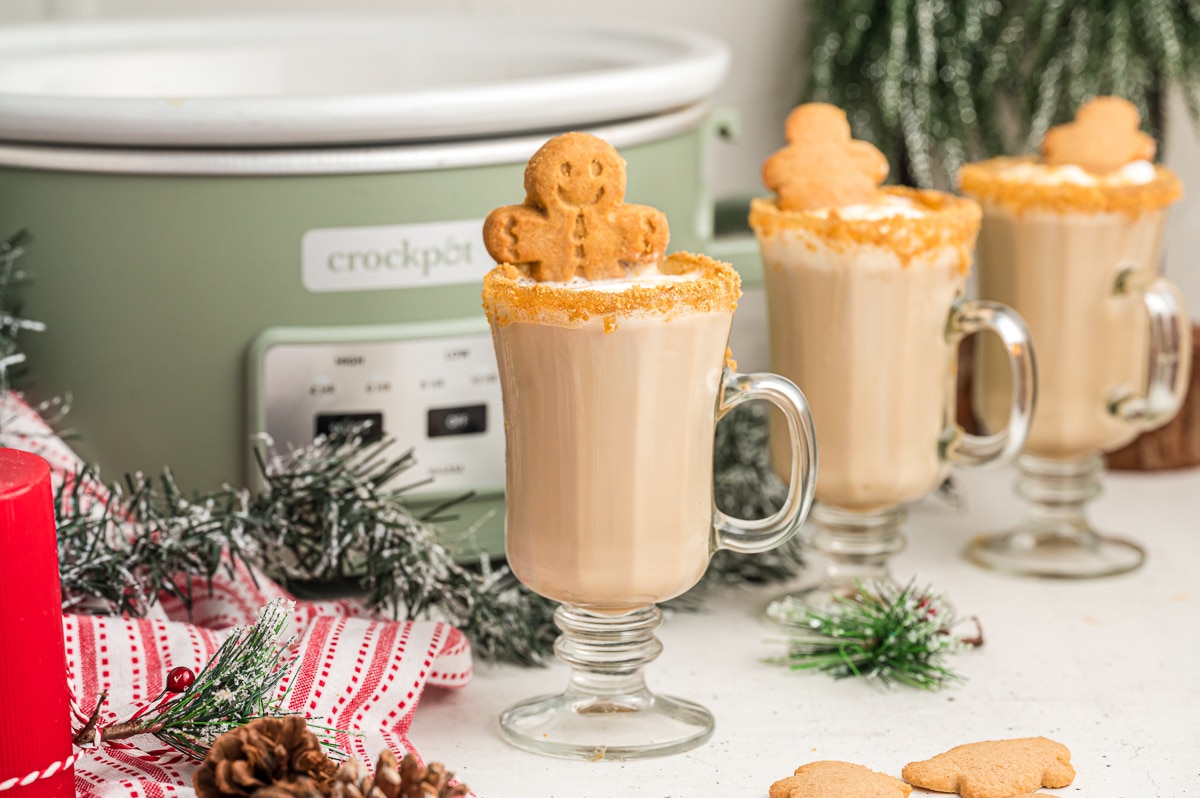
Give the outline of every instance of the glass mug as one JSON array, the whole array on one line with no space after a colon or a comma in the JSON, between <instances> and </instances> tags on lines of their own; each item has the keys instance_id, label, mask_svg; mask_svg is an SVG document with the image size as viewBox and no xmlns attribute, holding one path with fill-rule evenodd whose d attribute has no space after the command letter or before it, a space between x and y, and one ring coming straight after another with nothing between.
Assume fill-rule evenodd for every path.
<instances>
[{"instance_id":1,"label":"glass mug","mask_svg":"<svg viewBox=\"0 0 1200 798\"><path fill-rule=\"evenodd\" d=\"M522 749L567 758L637 758L683 751L702 743L713 731L713 715L694 703L649 692L642 669L662 651L654 632L663 617L655 605L685 592L699 581L716 549L756 553L781 545L797 530L812 503L817 452L807 402L794 384L773 374L737 374L727 361L727 342L740 285L731 266L698 256L675 254L664 265L667 274L695 273L683 279L610 291L579 285L526 284L512 267L500 266L484 279L484 299L498 359L506 429L506 553L514 575L534 592L561 603L554 618L562 633L555 652L572 670L565 692L524 701L506 710L500 720L503 738ZM753 398L775 403L786 419L790 455L789 492L782 508L769 518L750 522L725 516L713 503L713 442L716 422L734 407Z\"/></svg>"},{"instance_id":2,"label":"glass mug","mask_svg":"<svg viewBox=\"0 0 1200 798\"><path fill-rule=\"evenodd\" d=\"M891 581L887 559L903 549L904 504L921 498L944 481L952 464L980 465L1011 460L1024 443L1034 402L1033 354L1025 326L1016 314L998 303L967 301L963 298L980 212L976 203L939 192L884 188L879 204L837 213L780 210L774 200L754 199L750 214L762 255L768 307L771 368L797 382L809 400L821 448L812 543L829 561L821 582L798 595L808 603L827 604L837 595L853 595L862 580ZM954 420L957 344L966 334L991 330L1003 344L1013 388L1004 396L1011 413L1006 429L993 436L968 435ZM772 434L772 454L777 470L789 462L786 447Z\"/></svg>"},{"instance_id":3,"label":"glass mug","mask_svg":"<svg viewBox=\"0 0 1200 798\"><path fill-rule=\"evenodd\" d=\"M1085 504L1101 492L1102 454L1127 444L1141 432L1166 424L1179 410L1189 380L1191 324L1178 288L1158 274L1167 210L1177 178L1159 167L1151 184L1107 188L1042 185L1024 186L1025 195L1000 194L995 171L1010 159L997 159L964 168L964 191L979 194L985 211L978 249L979 295L1011 305L1025 318L1038 351L1039 405L1019 467L1017 493L1030 505L1026 519L1013 530L977 536L968 547L968 558L980 565L1005 572L1048 577L1085 578L1121 573L1138 567L1146 556L1139 544L1098 534L1086 519ZM1006 411L999 397L1007 390L1000 354L986 342L980 347L974 399L979 416L987 427L1003 424ZM1043 196L1057 199L1053 208L1018 207L1016 199ZM1113 205L1109 208L1075 207L1083 201Z\"/></svg>"}]
</instances>

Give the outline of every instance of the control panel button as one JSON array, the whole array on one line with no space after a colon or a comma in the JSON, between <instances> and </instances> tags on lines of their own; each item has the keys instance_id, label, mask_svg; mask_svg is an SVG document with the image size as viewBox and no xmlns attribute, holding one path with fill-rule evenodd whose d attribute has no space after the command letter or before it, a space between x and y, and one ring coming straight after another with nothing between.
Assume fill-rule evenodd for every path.
<instances>
[{"instance_id":1,"label":"control panel button","mask_svg":"<svg viewBox=\"0 0 1200 798\"><path fill-rule=\"evenodd\" d=\"M483 433L487 431L487 404L429 409L427 416L427 434L430 439L443 436Z\"/></svg>"},{"instance_id":2,"label":"control panel button","mask_svg":"<svg viewBox=\"0 0 1200 798\"><path fill-rule=\"evenodd\" d=\"M368 412L366 413L322 413L317 415L315 419L315 434L329 436L343 435L353 433L359 434L365 443L381 440L384 434L383 423L383 414L378 412Z\"/></svg>"},{"instance_id":3,"label":"control panel button","mask_svg":"<svg viewBox=\"0 0 1200 798\"><path fill-rule=\"evenodd\" d=\"M445 335L430 335L430 322L323 329L321 339L314 330L273 329L267 337L271 344L262 350L255 384L251 386L251 417L282 449L307 445L318 434L328 435L348 424L374 421L369 437L395 441L400 448L415 447L418 462L400 484L432 479L412 494L448 495L471 491L499 493L505 485L504 436L498 370L489 329L482 315L444 325Z\"/></svg>"}]
</instances>

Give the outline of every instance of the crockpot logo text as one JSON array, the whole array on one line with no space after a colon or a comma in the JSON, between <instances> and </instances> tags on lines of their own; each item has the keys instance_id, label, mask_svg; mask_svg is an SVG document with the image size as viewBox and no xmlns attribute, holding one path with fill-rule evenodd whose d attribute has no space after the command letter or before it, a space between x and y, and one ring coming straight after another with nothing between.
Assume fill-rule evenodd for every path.
<instances>
[{"instance_id":1,"label":"crockpot logo text","mask_svg":"<svg viewBox=\"0 0 1200 798\"><path fill-rule=\"evenodd\" d=\"M357 291L479 282L494 264L487 254L482 241L482 220L473 220L383 226L311 229L305 233L302 242L302 277L305 287L311 292Z\"/></svg>"},{"instance_id":2,"label":"crockpot logo text","mask_svg":"<svg viewBox=\"0 0 1200 798\"><path fill-rule=\"evenodd\" d=\"M432 269L443 266L454 266L470 263L472 259L472 241L450 236L439 246L418 246L408 239L403 240L400 245L384 250L375 249L351 251L335 251L328 256L327 265L330 271L340 273L359 271L372 272L382 270L419 270L422 276L428 276Z\"/></svg>"}]
</instances>

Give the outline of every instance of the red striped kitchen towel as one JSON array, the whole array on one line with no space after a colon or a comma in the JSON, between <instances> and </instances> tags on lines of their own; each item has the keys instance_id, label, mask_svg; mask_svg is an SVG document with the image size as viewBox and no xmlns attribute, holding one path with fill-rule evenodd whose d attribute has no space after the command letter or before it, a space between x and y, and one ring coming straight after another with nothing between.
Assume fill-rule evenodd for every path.
<instances>
[{"instance_id":1,"label":"red striped kitchen towel","mask_svg":"<svg viewBox=\"0 0 1200 798\"><path fill-rule=\"evenodd\" d=\"M372 765L385 746L400 756L414 749L406 736L425 686L459 687L471 679L472 665L469 643L456 628L441 622L391 622L371 619L360 605L351 601L297 602L292 616L295 656L281 689L288 689L286 706L324 725L351 733L338 735L338 743L350 754ZM166 672L177 666L201 669L233 627L253 623L260 608L276 597L290 598L283 589L263 576L238 568L233 577L219 573L209 592L207 580L197 580L190 615L177 600L166 599L149 618L133 619L107 616L65 615L64 620L68 675L77 706L77 724L82 725L95 706L101 691L109 692L100 720L105 725L130 717L140 703L151 700L161 693ZM150 735L76 750L75 779L79 798L160 798L193 796L192 777L197 764ZM0 438L5 445L32 451L47 459L57 474L74 472L80 461L31 408L11 393L0 398ZM103 485L89 486L92 499L104 501Z\"/></svg>"}]
</instances>

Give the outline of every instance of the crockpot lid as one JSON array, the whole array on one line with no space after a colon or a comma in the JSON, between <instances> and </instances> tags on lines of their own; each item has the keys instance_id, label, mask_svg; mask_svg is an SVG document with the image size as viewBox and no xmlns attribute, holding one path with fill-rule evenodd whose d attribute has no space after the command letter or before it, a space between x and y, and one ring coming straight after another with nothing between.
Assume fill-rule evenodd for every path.
<instances>
[{"instance_id":1,"label":"crockpot lid","mask_svg":"<svg viewBox=\"0 0 1200 798\"><path fill-rule=\"evenodd\" d=\"M569 128L643 117L703 101L714 93L729 66L726 45L707 35L665 27L597 25L466 16L286 16L13 25L0 28L0 141L166 147L243 147L358 144L480 138Z\"/></svg>"}]
</instances>

